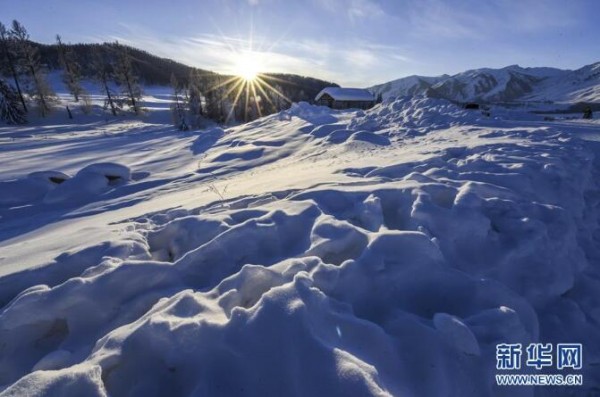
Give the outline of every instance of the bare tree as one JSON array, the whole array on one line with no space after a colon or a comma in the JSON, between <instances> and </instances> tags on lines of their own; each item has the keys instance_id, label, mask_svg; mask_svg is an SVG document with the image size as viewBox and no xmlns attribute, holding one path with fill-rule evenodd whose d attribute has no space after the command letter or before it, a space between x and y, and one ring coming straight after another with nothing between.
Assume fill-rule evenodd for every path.
<instances>
[{"instance_id":1,"label":"bare tree","mask_svg":"<svg viewBox=\"0 0 600 397\"><path fill-rule=\"evenodd\" d=\"M133 69L131 58L126 47L116 43L116 47L118 50L117 60L115 66L115 80L123 89L123 93L129 106L137 116L142 110L140 104L142 93L140 86L139 86L137 77Z\"/></svg>"},{"instance_id":2,"label":"bare tree","mask_svg":"<svg viewBox=\"0 0 600 397\"><path fill-rule=\"evenodd\" d=\"M93 107L92 100L89 94L88 94L84 92L81 96L81 103L80 108L82 112L86 115L88 115L92 113Z\"/></svg>"},{"instance_id":3,"label":"bare tree","mask_svg":"<svg viewBox=\"0 0 600 397\"><path fill-rule=\"evenodd\" d=\"M203 81L199 70L195 69L190 72L188 81L187 100L187 105L190 123L193 128L197 128L201 127L204 118L203 99Z\"/></svg>"},{"instance_id":4,"label":"bare tree","mask_svg":"<svg viewBox=\"0 0 600 397\"><path fill-rule=\"evenodd\" d=\"M4 120L9 124L22 124L26 123L26 112L21 108L19 103L20 99L16 91L9 85L2 80L0 80L0 120Z\"/></svg>"},{"instance_id":5,"label":"bare tree","mask_svg":"<svg viewBox=\"0 0 600 397\"><path fill-rule=\"evenodd\" d=\"M19 50L19 61L24 70L28 73L31 80L30 92L29 93L36 103L40 113L44 118L51 110L52 103L56 101L56 97L49 85L41 69L38 51L29 41L29 35L23 25L14 19L13 23L11 33Z\"/></svg>"},{"instance_id":6,"label":"bare tree","mask_svg":"<svg viewBox=\"0 0 600 397\"><path fill-rule=\"evenodd\" d=\"M63 81L74 98L76 102L79 102L79 97L84 93L80 82L81 78L80 71L81 67L77 62L71 49L67 48L62 42L60 35L56 36L58 50L59 62L63 70Z\"/></svg>"},{"instance_id":7,"label":"bare tree","mask_svg":"<svg viewBox=\"0 0 600 397\"><path fill-rule=\"evenodd\" d=\"M174 101L171 106L173 121L174 125L182 131L185 131L189 129L186 120L184 100L182 97L182 89L177 80L174 74L171 74L170 82L173 89L173 97Z\"/></svg>"},{"instance_id":8,"label":"bare tree","mask_svg":"<svg viewBox=\"0 0 600 397\"><path fill-rule=\"evenodd\" d=\"M93 53L92 68L95 75L95 79L101 84L101 88L105 95L104 108L106 109L110 108L111 112L113 116L117 116L118 98L114 92L110 89L110 83L112 80L112 74L108 60L103 57L101 52L99 49L95 49Z\"/></svg>"},{"instance_id":9,"label":"bare tree","mask_svg":"<svg viewBox=\"0 0 600 397\"><path fill-rule=\"evenodd\" d=\"M27 107L21 88L19 80L19 75L17 71L17 62L15 58L14 49L14 41L10 32L6 29L5 25L0 22L0 45L2 50L2 54L6 63L8 70L12 77L16 88L19 99L23 108L24 112L28 111Z\"/></svg>"}]
</instances>

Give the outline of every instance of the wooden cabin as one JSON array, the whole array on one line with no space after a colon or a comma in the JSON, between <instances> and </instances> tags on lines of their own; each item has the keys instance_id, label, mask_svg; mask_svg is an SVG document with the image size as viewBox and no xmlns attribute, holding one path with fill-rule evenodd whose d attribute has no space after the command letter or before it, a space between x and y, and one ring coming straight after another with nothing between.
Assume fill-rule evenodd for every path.
<instances>
[{"instance_id":1,"label":"wooden cabin","mask_svg":"<svg viewBox=\"0 0 600 397\"><path fill-rule=\"evenodd\" d=\"M318 95L315 98L315 104L320 105L327 106L334 109L347 109L351 108L366 109L373 107L376 100L373 94L366 89L333 87L327 87L320 91Z\"/></svg>"}]
</instances>

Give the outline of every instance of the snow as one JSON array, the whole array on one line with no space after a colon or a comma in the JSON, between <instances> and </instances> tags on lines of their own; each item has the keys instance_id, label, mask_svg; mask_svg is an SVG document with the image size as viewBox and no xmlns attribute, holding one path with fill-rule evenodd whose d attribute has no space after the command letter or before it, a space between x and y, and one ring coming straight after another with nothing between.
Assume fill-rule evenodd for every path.
<instances>
[{"instance_id":1,"label":"snow","mask_svg":"<svg viewBox=\"0 0 600 397\"><path fill-rule=\"evenodd\" d=\"M600 62L585 66L573 72L559 75L552 78L544 80L536 91L525 97L526 100L553 101L562 101L571 103L586 102L598 102L600 98Z\"/></svg>"},{"instance_id":2,"label":"snow","mask_svg":"<svg viewBox=\"0 0 600 397\"><path fill-rule=\"evenodd\" d=\"M87 201L97 195L107 192L112 188L126 183L130 178L130 171L128 167L114 163L96 163L85 167L76 174L73 178L69 178L60 183L53 189L46 194L43 199L44 203L54 204L64 202L71 204L78 201Z\"/></svg>"},{"instance_id":3,"label":"snow","mask_svg":"<svg viewBox=\"0 0 600 397\"><path fill-rule=\"evenodd\" d=\"M306 395L313 396L350 395L372 396L425 395L556 395L564 389L502 388L494 385L496 343L572 342L584 344L584 385L573 393L592 393L600 387L597 325L600 320L599 168L597 143L577 137L600 136L597 120L544 122L543 118L520 111L492 111L492 117L458 108L447 101L422 97L389 99L367 111L341 111L299 103L288 110L239 126L181 133L151 114L142 120L127 118L106 122L90 119L79 122L0 128L2 163L0 174L0 396ZM146 98L152 109L152 91Z\"/></svg>"},{"instance_id":4,"label":"snow","mask_svg":"<svg viewBox=\"0 0 600 397\"><path fill-rule=\"evenodd\" d=\"M372 93L365 89L355 88L330 87L326 87L317 94L314 101L318 101L324 94L330 95L334 100L343 101L374 101L375 99Z\"/></svg>"},{"instance_id":5,"label":"snow","mask_svg":"<svg viewBox=\"0 0 600 397\"><path fill-rule=\"evenodd\" d=\"M498 69L484 68L470 70L450 76L446 75L433 77L419 76L409 76L371 87L370 91L377 94L381 93L384 99L409 95L426 94L460 102L482 101L487 103L508 102L519 102L526 106L533 106L543 108L559 109L563 105L572 105L580 102L597 103L600 98L600 63L595 63L576 70L564 70L542 67L528 67L524 68L517 65L513 65Z\"/></svg>"}]
</instances>

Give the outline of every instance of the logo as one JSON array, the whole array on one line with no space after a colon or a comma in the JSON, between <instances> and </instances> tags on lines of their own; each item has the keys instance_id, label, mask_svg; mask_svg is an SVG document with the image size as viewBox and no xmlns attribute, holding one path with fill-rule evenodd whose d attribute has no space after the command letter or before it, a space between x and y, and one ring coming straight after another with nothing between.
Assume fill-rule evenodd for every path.
<instances>
[{"instance_id":1,"label":"logo","mask_svg":"<svg viewBox=\"0 0 600 397\"><path fill-rule=\"evenodd\" d=\"M522 369L522 362L527 367L539 371L545 368L555 368L560 371L567 369L578 370L582 368L583 361L582 357L583 351L582 344L574 343L559 343L554 346L550 343L530 343L524 350L522 344L518 343L511 344L503 343L496 345L496 369L500 371L513 371ZM575 373L562 374L558 373L553 374L543 373L532 373L528 370L527 373L506 373L496 375L496 382L498 386L579 386L583 384L583 375Z\"/></svg>"}]
</instances>

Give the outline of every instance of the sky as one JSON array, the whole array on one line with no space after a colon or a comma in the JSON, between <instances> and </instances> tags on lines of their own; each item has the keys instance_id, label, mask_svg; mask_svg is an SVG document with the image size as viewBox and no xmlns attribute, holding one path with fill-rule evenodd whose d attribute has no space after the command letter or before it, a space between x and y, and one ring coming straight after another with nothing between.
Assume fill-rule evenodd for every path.
<instances>
[{"instance_id":1,"label":"sky","mask_svg":"<svg viewBox=\"0 0 600 397\"><path fill-rule=\"evenodd\" d=\"M65 43L117 41L196 67L224 73L238 73L249 65L261 72L291 73L324 79L346 86L366 87L414 74L429 76L458 73L470 69L485 67L495 68L518 64L524 67L545 66L572 69L600 61L600 0L446 0L179 0L175 1L139 0L0 0L0 21L8 25L14 18L24 24L34 41L52 44L59 33Z\"/></svg>"}]
</instances>

